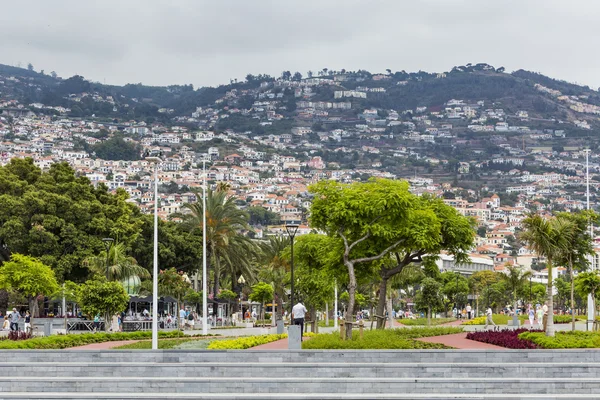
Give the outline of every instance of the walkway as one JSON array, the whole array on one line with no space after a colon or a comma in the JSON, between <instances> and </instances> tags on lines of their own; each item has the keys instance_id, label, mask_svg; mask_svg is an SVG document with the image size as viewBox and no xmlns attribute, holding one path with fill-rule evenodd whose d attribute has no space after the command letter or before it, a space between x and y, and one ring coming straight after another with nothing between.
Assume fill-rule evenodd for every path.
<instances>
[{"instance_id":1,"label":"walkway","mask_svg":"<svg viewBox=\"0 0 600 400\"><path fill-rule=\"evenodd\" d=\"M110 349L124 345L138 342L141 340L128 340L124 341L111 341L98 343L94 343L86 345L69 348L65 350L106 350Z\"/></svg>"},{"instance_id":2,"label":"walkway","mask_svg":"<svg viewBox=\"0 0 600 400\"><path fill-rule=\"evenodd\" d=\"M462 333L429 337L415 339L420 341L432 343L438 343L458 349L478 349L501 350L506 350L506 348L485 343L467 339L467 332Z\"/></svg>"}]
</instances>

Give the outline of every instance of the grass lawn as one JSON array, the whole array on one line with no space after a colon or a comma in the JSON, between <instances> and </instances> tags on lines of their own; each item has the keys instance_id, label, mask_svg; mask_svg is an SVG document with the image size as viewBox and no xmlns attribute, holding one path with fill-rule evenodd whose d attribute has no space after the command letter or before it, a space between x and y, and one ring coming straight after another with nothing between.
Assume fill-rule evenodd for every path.
<instances>
[{"instance_id":1,"label":"grass lawn","mask_svg":"<svg viewBox=\"0 0 600 400\"><path fill-rule=\"evenodd\" d=\"M566 332L556 332L554 337L548 337L542 332L524 332L519 335L519 339L529 340L542 348L551 349L582 348L600 348L600 332L574 331L568 331Z\"/></svg>"},{"instance_id":2,"label":"grass lawn","mask_svg":"<svg viewBox=\"0 0 600 400\"><path fill-rule=\"evenodd\" d=\"M358 330L354 330L352 340L346 341L340 339L339 331L329 334L318 334L302 344L302 349L439 349L450 348L441 344L433 343L427 343L413 340L417 338L458 333L462 332L462 328L458 327L417 327L409 329L403 328L398 329L374 330L366 330L363 332L364 338L360 339Z\"/></svg>"},{"instance_id":3,"label":"grass lawn","mask_svg":"<svg viewBox=\"0 0 600 400\"><path fill-rule=\"evenodd\" d=\"M158 341L158 349L173 349L184 343L192 341L200 340L201 339L186 338L184 339L162 339ZM152 349L152 344L151 340L146 340L124 345L114 348L119 350L130 349L145 349L147 350ZM208 339L202 339L206 341Z\"/></svg>"},{"instance_id":4,"label":"grass lawn","mask_svg":"<svg viewBox=\"0 0 600 400\"><path fill-rule=\"evenodd\" d=\"M427 326L427 318L420 318L412 319L406 318L404 319L398 319L397 321L402 324L408 326ZM431 318L431 325L433 326L442 324L455 321L457 318Z\"/></svg>"}]
</instances>

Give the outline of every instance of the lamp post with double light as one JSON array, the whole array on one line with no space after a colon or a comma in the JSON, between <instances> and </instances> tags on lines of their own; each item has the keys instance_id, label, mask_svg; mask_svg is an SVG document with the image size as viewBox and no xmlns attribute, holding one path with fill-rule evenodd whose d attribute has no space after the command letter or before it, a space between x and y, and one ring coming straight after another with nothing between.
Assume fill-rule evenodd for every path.
<instances>
[{"instance_id":1,"label":"lamp post with double light","mask_svg":"<svg viewBox=\"0 0 600 400\"><path fill-rule=\"evenodd\" d=\"M153 261L153 289L152 312L152 350L158 350L158 168L162 158L155 156L150 156L145 158L149 162L154 163L154 238Z\"/></svg>"},{"instance_id":2,"label":"lamp post with double light","mask_svg":"<svg viewBox=\"0 0 600 400\"><path fill-rule=\"evenodd\" d=\"M299 228L299 224L286 224L285 227L287 233L290 238L291 244L291 280L290 309L290 319L294 303L294 238Z\"/></svg>"}]
</instances>

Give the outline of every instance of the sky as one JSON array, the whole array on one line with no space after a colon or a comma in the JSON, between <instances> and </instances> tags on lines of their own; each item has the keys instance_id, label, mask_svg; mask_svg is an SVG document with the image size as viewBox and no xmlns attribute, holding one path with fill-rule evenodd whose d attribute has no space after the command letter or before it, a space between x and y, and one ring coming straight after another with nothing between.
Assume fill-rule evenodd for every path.
<instances>
[{"instance_id":1,"label":"sky","mask_svg":"<svg viewBox=\"0 0 600 400\"><path fill-rule=\"evenodd\" d=\"M111 84L142 83L150 85L192 84L196 87L224 84L235 78L242 80L248 73L278 76L285 70L305 72L327 68L331 70L408 71L445 72L457 65L482 62L511 70L524 69L595 88L600 87L600 54L596 45L600 40L600 2L589 0L214 0L111 0L93 1L71 0L21 0L2 2L0 9L0 63L24 67L31 62L36 70L55 71L63 78L78 74L90 80Z\"/></svg>"}]
</instances>

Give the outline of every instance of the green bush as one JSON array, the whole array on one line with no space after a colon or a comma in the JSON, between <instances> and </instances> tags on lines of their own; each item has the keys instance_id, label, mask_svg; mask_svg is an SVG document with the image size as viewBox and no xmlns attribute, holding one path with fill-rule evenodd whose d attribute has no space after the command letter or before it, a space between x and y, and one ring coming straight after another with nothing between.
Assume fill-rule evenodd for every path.
<instances>
[{"instance_id":1,"label":"green bush","mask_svg":"<svg viewBox=\"0 0 600 400\"><path fill-rule=\"evenodd\" d=\"M287 338L287 334L270 334L272 335L267 335L244 337L228 340L215 340L206 348L211 349L239 349L241 350L246 349L260 345Z\"/></svg>"},{"instance_id":2,"label":"green bush","mask_svg":"<svg viewBox=\"0 0 600 400\"><path fill-rule=\"evenodd\" d=\"M82 334L56 335L19 341L4 340L0 341L0 349L62 349L110 341L137 340L142 340L151 338L152 332L139 332L123 333L96 333ZM178 330L177 331L159 332L159 338L175 338L189 336Z\"/></svg>"},{"instance_id":3,"label":"green bush","mask_svg":"<svg viewBox=\"0 0 600 400\"><path fill-rule=\"evenodd\" d=\"M406 319L399 319L398 322L404 325L409 326L427 326L428 323L426 318ZM454 321L456 321L456 318L431 318L431 325L433 326L442 324Z\"/></svg>"},{"instance_id":4,"label":"green bush","mask_svg":"<svg viewBox=\"0 0 600 400\"><path fill-rule=\"evenodd\" d=\"M197 340L192 338L186 338L182 339L174 339L158 340L158 349L172 349L184 343ZM136 342L117 347L114 349L152 349L152 342L147 340Z\"/></svg>"},{"instance_id":5,"label":"green bush","mask_svg":"<svg viewBox=\"0 0 600 400\"><path fill-rule=\"evenodd\" d=\"M567 332L556 332L554 337L548 337L542 332L525 332L520 334L518 338L529 340L533 342L540 347L548 349L584 348L600 348L600 332L569 331Z\"/></svg>"},{"instance_id":6,"label":"green bush","mask_svg":"<svg viewBox=\"0 0 600 400\"><path fill-rule=\"evenodd\" d=\"M341 340L338 332L316 335L309 340L303 342L302 348L305 349L436 349L451 348L444 345L436 343L429 343L413 340L417 338L458 333L462 332L462 328L454 327L418 327L420 328L384 330L364 330L362 341L358 331L353 331L352 340Z\"/></svg>"}]
</instances>

